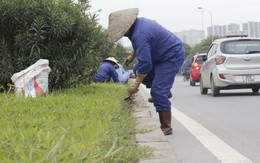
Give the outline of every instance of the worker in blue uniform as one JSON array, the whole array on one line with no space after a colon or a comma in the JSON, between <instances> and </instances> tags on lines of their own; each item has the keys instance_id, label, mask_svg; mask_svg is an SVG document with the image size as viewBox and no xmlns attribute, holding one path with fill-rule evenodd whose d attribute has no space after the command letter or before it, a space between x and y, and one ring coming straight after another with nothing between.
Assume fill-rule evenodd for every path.
<instances>
[{"instance_id":1,"label":"worker in blue uniform","mask_svg":"<svg viewBox=\"0 0 260 163\"><path fill-rule=\"evenodd\" d=\"M104 59L102 64L99 68L98 71L93 78L93 81L96 82L110 82L112 78L113 82L118 83L119 81L118 74L116 70L117 69L119 65L118 66L118 61L113 57L109 57L109 58Z\"/></svg>"},{"instance_id":2,"label":"worker in blue uniform","mask_svg":"<svg viewBox=\"0 0 260 163\"><path fill-rule=\"evenodd\" d=\"M129 89L130 94L138 93L138 86L142 83L148 88L151 88L150 94L153 100L153 103L158 113L162 132L166 135L172 134L171 119L172 118L171 111L171 103L168 98L171 89L174 82L175 77L183 63L186 56L183 44L180 39L171 32L156 22L156 21L141 17L137 17L139 12L139 8L131 8L110 13L109 17L108 34L108 38L110 42L115 42L124 36L128 37L132 44L134 52L126 58L126 64L131 63L134 59L136 57L138 61L134 67L134 71L136 75L136 79Z\"/></svg>"}]
</instances>

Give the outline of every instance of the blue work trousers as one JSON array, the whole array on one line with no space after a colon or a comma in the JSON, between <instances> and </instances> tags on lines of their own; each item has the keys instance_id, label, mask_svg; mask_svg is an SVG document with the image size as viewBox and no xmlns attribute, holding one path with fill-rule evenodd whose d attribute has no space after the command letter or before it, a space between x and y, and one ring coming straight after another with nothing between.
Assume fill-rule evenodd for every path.
<instances>
[{"instance_id":1,"label":"blue work trousers","mask_svg":"<svg viewBox=\"0 0 260 163\"><path fill-rule=\"evenodd\" d=\"M182 54L178 55L178 56L164 62L154 65L153 69L146 77L142 82L147 88L151 88L150 94L153 99L153 103L155 107L157 112L168 111L171 109L171 103L168 98L171 89L174 82L175 77L183 63L185 59L185 52Z\"/></svg>"}]
</instances>

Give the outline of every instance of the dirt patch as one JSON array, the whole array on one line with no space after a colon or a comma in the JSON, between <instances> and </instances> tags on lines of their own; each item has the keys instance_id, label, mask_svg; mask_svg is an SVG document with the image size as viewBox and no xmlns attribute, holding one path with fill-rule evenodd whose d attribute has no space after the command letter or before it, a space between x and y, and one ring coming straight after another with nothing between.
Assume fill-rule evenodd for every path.
<instances>
[{"instance_id":1,"label":"dirt patch","mask_svg":"<svg viewBox=\"0 0 260 163\"><path fill-rule=\"evenodd\" d=\"M129 108L133 109L131 110L137 110L135 109L142 107L140 108L145 107L147 107L147 105L142 96L138 93L134 94L130 97L130 98L126 100L126 102Z\"/></svg>"}]
</instances>

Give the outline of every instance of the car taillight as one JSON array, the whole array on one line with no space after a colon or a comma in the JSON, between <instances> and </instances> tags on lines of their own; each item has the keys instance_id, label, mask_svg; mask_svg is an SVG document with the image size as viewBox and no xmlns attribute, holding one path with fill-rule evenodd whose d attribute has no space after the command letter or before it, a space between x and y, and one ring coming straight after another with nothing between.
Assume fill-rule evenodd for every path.
<instances>
[{"instance_id":1,"label":"car taillight","mask_svg":"<svg viewBox=\"0 0 260 163\"><path fill-rule=\"evenodd\" d=\"M226 79L224 75L225 74L219 74L219 77L222 79Z\"/></svg>"},{"instance_id":2,"label":"car taillight","mask_svg":"<svg viewBox=\"0 0 260 163\"><path fill-rule=\"evenodd\" d=\"M225 56L217 56L214 58L216 65L218 65L224 63L224 62L226 58Z\"/></svg>"}]
</instances>

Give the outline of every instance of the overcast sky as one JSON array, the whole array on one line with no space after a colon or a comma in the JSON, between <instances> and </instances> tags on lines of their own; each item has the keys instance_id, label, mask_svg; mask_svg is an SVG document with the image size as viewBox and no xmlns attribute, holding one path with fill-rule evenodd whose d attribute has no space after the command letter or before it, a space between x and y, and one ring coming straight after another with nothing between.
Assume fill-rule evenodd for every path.
<instances>
[{"instance_id":1,"label":"overcast sky","mask_svg":"<svg viewBox=\"0 0 260 163\"><path fill-rule=\"evenodd\" d=\"M241 24L250 21L255 21L260 22L260 0L177 0L179 1L173 0L90 0L90 5L92 6L90 12L95 12L100 10L99 14L98 21L104 28L108 28L108 17L111 12L124 9L137 7L139 9L139 13L138 17L144 17L149 18L155 20L163 26L173 32L179 32L183 30L197 29L200 30L204 27L204 30L211 25L211 18L210 14L211 12L213 25L227 25L231 23L236 23ZM203 12L197 8L201 7L208 11ZM128 44L124 38L123 44Z\"/></svg>"}]
</instances>

